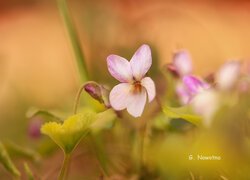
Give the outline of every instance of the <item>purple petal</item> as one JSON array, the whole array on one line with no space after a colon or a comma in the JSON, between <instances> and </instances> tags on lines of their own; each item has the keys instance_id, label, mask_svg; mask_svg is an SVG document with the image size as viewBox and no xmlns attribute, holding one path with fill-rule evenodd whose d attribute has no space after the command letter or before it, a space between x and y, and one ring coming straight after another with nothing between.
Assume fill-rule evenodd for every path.
<instances>
[{"instance_id":1,"label":"purple petal","mask_svg":"<svg viewBox=\"0 0 250 180\"><path fill-rule=\"evenodd\" d=\"M183 83L178 83L176 87L176 92L181 102L181 104L186 105L184 104L188 104L192 96L191 95Z\"/></svg>"},{"instance_id":2,"label":"purple petal","mask_svg":"<svg viewBox=\"0 0 250 180\"><path fill-rule=\"evenodd\" d=\"M130 101L127 108L128 113L135 117L140 117L142 115L146 102L146 93L145 89L141 89L143 90L139 93L131 93L129 99L130 97Z\"/></svg>"},{"instance_id":3,"label":"purple petal","mask_svg":"<svg viewBox=\"0 0 250 180\"><path fill-rule=\"evenodd\" d=\"M130 63L132 70L133 75L136 80L141 80L148 71L152 64L152 60L150 47L149 46L144 44L136 51L131 60Z\"/></svg>"},{"instance_id":4,"label":"purple petal","mask_svg":"<svg viewBox=\"0 0 250 180\"><path fill-rule=\"evenodd\" d=\"M201 91L201 90L208 89L209 87L209 85L200 79L194 76L188 75L187 75L183 77L182 80L187 89L190 93L190 94L194 95Z\"/></svg>"},{"instance_id":5,"label":"purple petal","mask_svg":"<svg viewBox=\"0 0 250 180\"><path fill-rule=\"evenodd\" d=\"M130 96L131 89L131 85L128 83L121 83L117 85L111 90L109 98L111 106L116 110L122 110L126 108L130 100L129 98Z\"/></svg>"},{"instance_id":6,"label":"purple petal","mask_svg":"<svg viewBox=\"0 0 250 180\"><path fill-rule=\"evenodd\" d=\"M156 90L154 82L150 77L146 77L141 80L142 87L143 85L146 89L148 96L148 101L150 102L154 99L156 94Z\"/></svg>"},{"instance_id":7,"label":"purple petal","mask_svg":"<svg viewBox=\"0 0 250 180\"><path fill-rule=\"evenodd\" d=\"M236 61L232 61L225 63L218 72L216 78L217 83L220 89L225 90L229 90L229 89L233 88L237 81L240 74L240 66L241 68L240 62Z\"/></svg>"},{"instance_id":8,"label":"purple petal","mask_svg":"<svg viewBox=\"0 0 250 180\"><path fill-rule=\"evenodd\" d=\"M84 86L85 91L92 97L97 100L101 103L103 103L101 88L101 86L94 82L90 82L85 85Z\"/></svg>"},{"instance_id":9,"label":"purple petal","mask_svg":"<svg viewBox=\"0 0 250 180\"><path fill-rule=\"evenodd\" d=\"M130 64L125 58L115 55L111 55L107 57L107 61L108 69L111 75L115 78L121 82L129 82L133 80L132 70L131 69Z\"/></svg>"},{"instance_id":10,"label":"purple petal","mask_svg":"<svg viewBox=\"0 0 250 180\"><path fill-rule=\"evenodd\" d=\"M181 50L174 54L173 61L173 63L176 68L178 72L181 76L187 75L192 73L192 62L189 52L185 50Z\"/></svg>"}]
</instances>

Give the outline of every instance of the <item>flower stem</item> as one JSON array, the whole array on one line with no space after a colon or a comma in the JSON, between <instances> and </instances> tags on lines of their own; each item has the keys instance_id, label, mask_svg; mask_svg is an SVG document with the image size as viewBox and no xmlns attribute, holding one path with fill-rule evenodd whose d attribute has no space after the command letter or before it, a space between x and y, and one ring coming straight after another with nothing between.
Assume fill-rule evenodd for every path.
<instances>
[{"instance_id":1,"label":"flower stem","mask_svg":"<svg viewBox=\"0 0 250 180\"><path fill-rule=\"evenodd\" d=\"M70 16L69 8L68 8L66 0L57 0L58 7L60 11L62 17L66 28L68 32L70 40L75 57L76 63L77 64L80 77L81 83L86 81L88 78L87 69L85 60L83 52L81 48L81 45L74 25Z\"/></svg>"},{"instance_id":2,"label":"flower stem","mask_svg":"<svg viewBox=\"0 0 250 180\"><path fill-rule=\"evenodd\" d=\"M145 141L146 129L146 124L147 126L146 122L142 122L144 123L137 129L137 141L138 145L137 143L138 150L137 165L137 171L139 175L143 172L142 171L144 164L144 145Z\"/></svg>"},{"instance_id":3,"label":"flower stem","mask_svg":"<svg viewBox=\"0 0 250 180\"><path fill-rule=\"evenodd\" d=\"M74 105L73 110L74 114L77 114L77 111L80 99L82 92L84 89L85 84L83 84L78 91L76 96Z\"/></svg>"},{"instance_id":4,"label":"flower stem","mask_svg":"<svg viewBox=\"0 0 250 180\"><path fill-rule=\"evenodd\" d=\"M64 157L64 159L61 170L59 176L59 178L57 179L61 180L65 180L66 178L69 165L70 161L70 154L66 154L65 152Z\"/></svg>"}]
</instances>

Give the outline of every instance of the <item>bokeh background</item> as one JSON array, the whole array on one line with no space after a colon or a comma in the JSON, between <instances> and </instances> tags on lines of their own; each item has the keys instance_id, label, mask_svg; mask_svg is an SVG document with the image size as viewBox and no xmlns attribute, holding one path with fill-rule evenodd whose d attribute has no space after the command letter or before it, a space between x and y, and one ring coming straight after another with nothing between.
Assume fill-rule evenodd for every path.
<instances>
[{"instance_id":1,"label":"bokeh background","mask_svg":"<svg viewBox=\"0 0 250 180\"><path fill-rule=\"evenodd\" d=\"M184 0L100 0L96 1L84 0L68 0L72 16L80 38L92 80L105 83L111 79L106 67L106 57L111 53L123 55L129 59L134 51L143 43L149 43L154 52L154 58L158 60L159 69L165 64L171 62L172 54L176 49L183 48L188 49L192 55L196 74L205 75L215 71L225 61L231 59L250 59L250 25L248 21L250 17L250 2L235 0L229 1L207 0L194 1ZM79 81L73 55L67 34L57 8L55 0L0 0L0 139L10 139L14 141L25 141L27 134L27 123L26 112L31 107L51 110L56 109L70 109L79 85Z\"/></svg>"}]
</instances>

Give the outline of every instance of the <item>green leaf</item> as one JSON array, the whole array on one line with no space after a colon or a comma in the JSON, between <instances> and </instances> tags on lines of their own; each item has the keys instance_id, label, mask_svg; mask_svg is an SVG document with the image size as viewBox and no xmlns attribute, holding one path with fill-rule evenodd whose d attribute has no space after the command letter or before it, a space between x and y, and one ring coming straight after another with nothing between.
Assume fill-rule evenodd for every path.
<instances>
[{"instance_id":1,"label":"green leaf","mask_svg":"<svg viewBox=\"0 0 250 180\"><path fill-rule=\"evenodd\" d=\"M41 158L39 154L32 149L25 147L15 144L12 142L6 142L5 145L7 150L11 156L23 157L24 158L31 159L32 161L39 162Z\"/></svg>"},{"instance_id":2,"label":"green leaf","mask_svg":"<svg viewBox=\"0 0 250 180\"><path fill-rule=\"evenodd\" d=\"M46 119L44 120L52 121L56 121L60 122L61 121L62 123L62 119L59 117L48 111L35 108L30 108L26 114L27 119L28 118L32 118L37 116L41 116L42 117Z\"/></svg>"},{"instance_id":3,"label":"green leaf","mask_svg":"<svg viewBox=\"0 0 250 180\"><path fill-rule=\"evenodd\" d=\"M101 131L102 130L106 129L110 129L113 125L115 121L116 117L116 116L115 112L111 109L109 109L105 111L97 114L96 119L91 126L91 129L93 133L97 133Z\"/></svg>"},{"instance_id":4,"label":"green leaf","mask_svg":"<svg viewBox=\"0 0 250 180\"><path fill-rule=\"evenodd\" d=\"M90 110L85 110L85 111L69 117L63 123L51 122L45 123L41 128L41 132L44 134L48 135L57 145L61 147L66 154L67 154L71 153L83 137L87 135L90 130L90 126L92 123L96 118L96 113Z\"/></svg>"},{"instance_id":5,"label":"green leaf","mask_svg":"<svg viewBox=\"0 0 250 180\"><path fill-rule=\"evenodd\" d=\"M202 117L201 117L197 115L192 114L192 113L189 107L185 106L184 107L180 107L176 108L170 107L165 106L164 108L163 106L163 111L168 117L173 119L180 118L185 120L197 126L201 125L202 121Z\"/></svg>"},{"instance_id":6,"label":"green leaf","mask_svg":"<svg viewBox=\"0 0 250 180\"><path fill-rule=\"evenodd\" d=\"M24 169L26 173L28 180L34 180L35 179L33 174L27 163L25 161L24 165Z\"/></svg>"},{"instance_id":7,"label":"green leaf","mask_svg":"<svg viewBox=\"0 0 250 180\"><path fill-rule=\"evenodd\" d=\"M9 155L4 146L0 141L0 161L3 165L7 171L8 171L15 177L20 177L20 173L16 167L13 163L9 156Z\"/></svg>"}]
</instances>

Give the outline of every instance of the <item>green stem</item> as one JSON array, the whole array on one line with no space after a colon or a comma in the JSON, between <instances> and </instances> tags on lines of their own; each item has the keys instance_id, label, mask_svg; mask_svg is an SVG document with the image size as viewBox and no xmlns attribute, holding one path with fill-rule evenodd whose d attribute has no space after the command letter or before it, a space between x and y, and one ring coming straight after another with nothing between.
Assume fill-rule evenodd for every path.
<instances>
[{"instance_id":1,"label":"green stem","mask_svg":"<svg viewBox=\"0 0 250 180\"><path fill-rule=\"evenodd\" d=\"M77 110L78 108L81 95L84 89L86 84L89 83L97 83L93 81L88 81L84 83L79 89L76 96L74 105L73 109L73 113L76 114L77 114Z\"/></svg>"},{"instance_id":2,"label":"green stem","mask_svg":"<svg viewBox=\"0 0 250 180\"><path fill-rule=\"evenodd\" d=\"M141 127L137 129L137 136L138 140L137 138L138 146L138 152L137 167L138 174L140 175L143 168L144 162L144 145L145 141L146 127L146 122L144 122Z\"/></svg>"},{"instance_id":3,"label":"green stem","mask_svg":"<svg viewBox=\"0 0 250 180\"><path fill-rule=\"evenodd\" d=\"M60 172L59 177L58 179L61 180L65 180L66 178L69 165L70 161L70 154L66 154L65 152L64 157L64 159L62 167Z\"/></svg>"},{"instance_id":4,"label":"green stem","mask_svg":"<svg viewBox=\"0 0 250 180\"><path fill-rule=\"evenodd\" d=\"M73 109L73 113L76 114L77 114L77 111L80 99L82 93L84 89L86 83L84 83L80 88L77 93L75 100L75 103Z\"/></svg>"},{"instance_id":5,"label":"green stem","mask_svg":"<svg viewBox=\"0 0 250 180\"><path fill-rule=\"evenodd\" d=\"M87 70L86 61L85 63L84 55L82 51L80 42L74 25L70 16L70 13L67 4L66 0L57 0L59 10L64 21L65 26L68 32L70 40L75 57L76 63L77 64L80 77L81 83L87 81L88 77Z\"/></svg>"}]
</instances>

